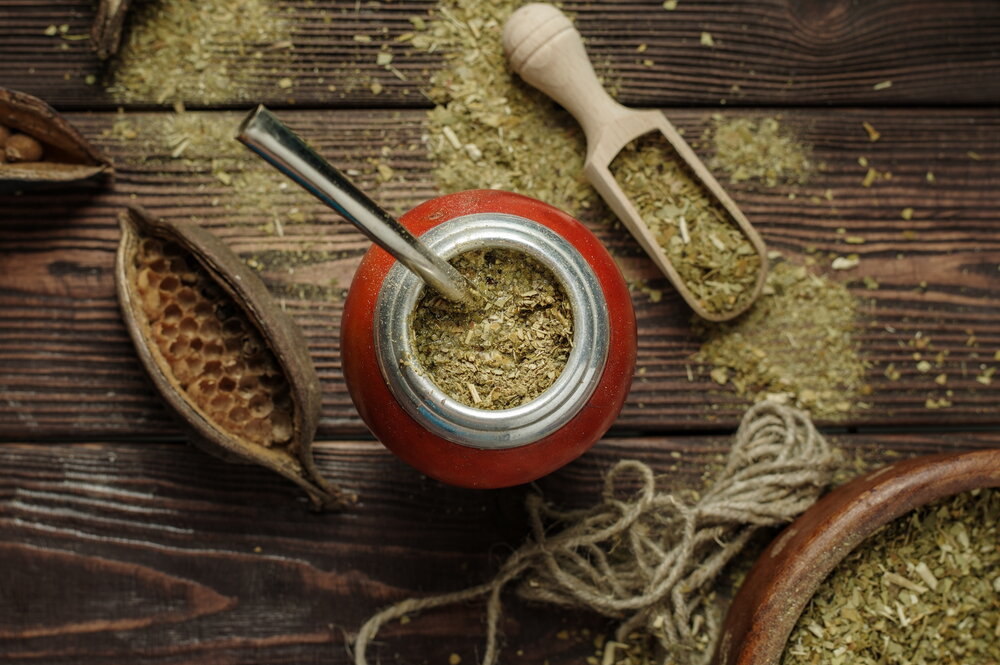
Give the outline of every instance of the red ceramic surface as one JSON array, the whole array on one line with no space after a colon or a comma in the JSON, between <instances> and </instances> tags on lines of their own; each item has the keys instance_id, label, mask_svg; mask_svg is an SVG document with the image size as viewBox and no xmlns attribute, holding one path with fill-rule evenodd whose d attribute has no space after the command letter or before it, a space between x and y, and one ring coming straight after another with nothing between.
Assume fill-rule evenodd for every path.
<instances>
[{"instance_id":1,"label":"red ceramic surface","mask_svg":"<svg viewBox=\"0 0 1000 665\"><path fill-rule=\"evenodd\" d=\"M401 223L417 236L449 219L474 213L493 212L512 214L531 219L551 229L573 244L594 270L606 298L610 327L610 343L606 367L596 389L581 411L561 429L535 443L504 450L484 450L453 443L430 433L406 413L389 391L376 361L373 331L376 300L385 276L396 260L376 245L362 259L346 300L341 333L342 362L348 388L361 417L375 436L398 456L427 475L453 485L476 488L498 488L529 482L562 466L582 454L606 432L619 413L630 387L636 355L636 324L628 289L615 263L598 239L573 217L545 203L513 193L491 190L474 190L438 197L415 208L401 217Z\"/></svg>"}]
</instances>

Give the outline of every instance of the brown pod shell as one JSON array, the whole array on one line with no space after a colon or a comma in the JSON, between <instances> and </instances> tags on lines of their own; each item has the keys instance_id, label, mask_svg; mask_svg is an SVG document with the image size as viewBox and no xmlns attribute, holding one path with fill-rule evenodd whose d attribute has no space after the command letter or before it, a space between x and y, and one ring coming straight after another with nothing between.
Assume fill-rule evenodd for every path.
<instances>
[{"instance_id":1,"label":"brown pod shell","mask_svg":"<svg viewBox=\"0 0 1000 665\"><path fill-rule=\"evenodd\" d=\"M195 445L226 460L249 461L273 470L303 487L317 508L342 508L346 501L342 492L324 480L315 466L311 447L320 412L320 384L301 331L273 299L261 279L218 238L195 224L154 218L143 209L131 207L119 218L122 232L115 269L116 288L124 320L140 358L157 390L186 426Z\"/></svg>"},{"instance_id":2,"label":"brown pod shell","mask_svg":"<svg viewBox=\"0 0 1000 665\"><path fill-rule=\"evenodd\" d=\"M91 28L91 42L101 59L106 59L114 55L118 52L121 42L125 19L130 5L130 0L99 0L96 16Z\"/></svg>"},{"instance_id":3,"label":"brown pod shell","mask_svg":"<svg viewBox=\"0 0 1000 665\"><path fill-rule=\"evenodd\" d=\"M109 160L95 148L61 115L41 99L18 91L0 88L0 125L28 135L40 142L44 149L43 160L35 162L0 162L0 184L8 182L30 183L69 182L87 179L112 170Z\"/></svg>"}]
</instances>

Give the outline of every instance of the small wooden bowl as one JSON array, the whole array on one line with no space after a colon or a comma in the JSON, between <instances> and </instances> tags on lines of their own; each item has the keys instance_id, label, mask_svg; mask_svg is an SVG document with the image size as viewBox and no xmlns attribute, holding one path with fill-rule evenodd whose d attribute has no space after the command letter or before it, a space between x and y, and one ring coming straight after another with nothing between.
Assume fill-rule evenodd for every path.
<instances>
[{"instance_id":1,"label":"small wooden bowl","mask_svg":"<svg viewBox=\"0 0 1000 665\"><path fill-rule=\"evenodd\" d=\"M713 660L714 665L778 665L790 634L805 607L823 580L850 551L881 527L904 514L927 503L977 488L1000 487L1000 448L962 453L950 453L918 457L892 464L867 474L830 492L785 529L769 546L754 565L732 603L723 626L723 633Z\"/></svg>"}]
</instances>

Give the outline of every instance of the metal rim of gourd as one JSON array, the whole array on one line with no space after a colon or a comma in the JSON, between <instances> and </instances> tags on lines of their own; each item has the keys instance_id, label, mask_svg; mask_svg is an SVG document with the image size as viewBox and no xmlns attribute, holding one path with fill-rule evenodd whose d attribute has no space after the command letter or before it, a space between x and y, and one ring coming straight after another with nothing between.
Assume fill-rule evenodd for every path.
<instances>
[{"instance_id":1,"label":"metal rim of gourd","mask_svg":"<svg viewBox=\"0 0 1000 665\"><path fill-rule=\"evenodd\" d=\"M494 248L521 251L549 269L566 293L573 315L573 346L562 372L544 392L529 402L511 409L489 410L470 407L448 396L420 369L410 336L410 321L425 284L399 262L389 270L376 301L374 337L376 356L384 379L400 406L428 431L451 442L479 449L507 449L534 443L563 427L580 411L597 388L607 360L610 340L609 314L602 287L590 264L569 241L536 221L510 214L480 213L453 218L427 231L420 239L446 260L472 250Z\"/></svg>"}]
</instances>

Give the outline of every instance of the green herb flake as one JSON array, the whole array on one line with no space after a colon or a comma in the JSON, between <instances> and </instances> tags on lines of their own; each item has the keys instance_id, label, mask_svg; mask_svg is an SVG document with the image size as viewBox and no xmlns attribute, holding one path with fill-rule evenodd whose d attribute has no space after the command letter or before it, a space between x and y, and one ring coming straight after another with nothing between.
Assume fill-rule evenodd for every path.
<instances>
[{"instance_id":1,"label":"green herb flake","mask_svg":"<svg viewBox=\"0 0 1000 665\"><path fill-rule=\"evenodd\" d=\"M874 142L878 141L881 135L870 122L864 121L862 125L868 135L870 142Z\"/></svg>"}]
</instances>

